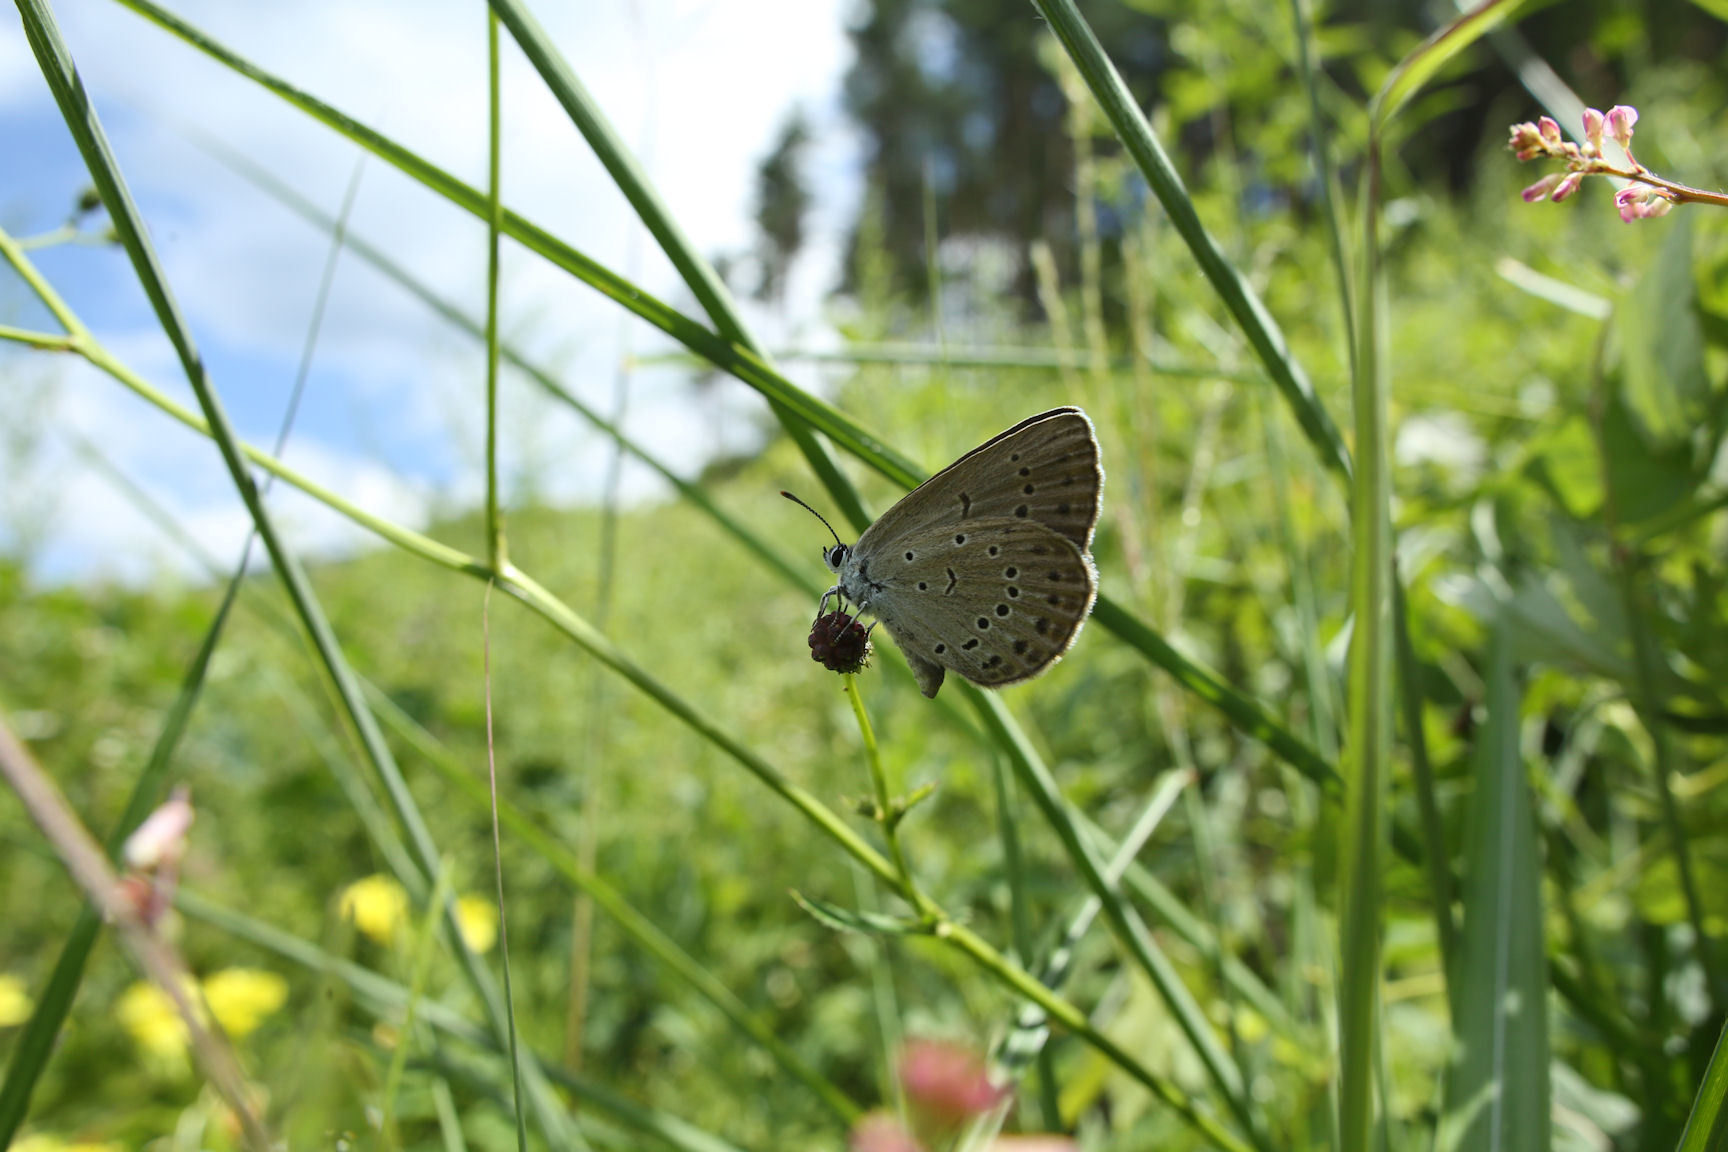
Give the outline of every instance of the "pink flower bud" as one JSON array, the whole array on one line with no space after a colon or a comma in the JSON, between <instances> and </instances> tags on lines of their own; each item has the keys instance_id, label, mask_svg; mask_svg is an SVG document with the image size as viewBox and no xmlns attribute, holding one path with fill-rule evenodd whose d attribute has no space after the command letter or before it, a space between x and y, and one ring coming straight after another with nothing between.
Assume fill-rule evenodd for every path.
<instances>
[{"instance_id":1,"label":"pink flower bud","mask_svg":"<svg viewBox=\"0 0 1728 1152\"><path fill-rule=\"evenodd\" d=\"M1557 122L1548 116L1541 116L1538 121L1539 132L1545 143L1550 147L1557 147L1562 143L1563 137Z\"/></svg>"},{"instance_id":2,"label":"pink flower bud","mask_svg":"<svg viewBox=\"0 0 1728 1152\"><path fill-rule=\"evenodd\" d=\"M186 837L194 817L187 787L179 786L167 801L151 813L127 839L123 849L124 862L132 869L141 870L156 868L166 863L178 861L184 854Z\"/></svg>"},{"instance_id":3,"label":"pink flower bud","mask_svg":"<svg viewBox=\"0 0 1728 1152\"><path fill-rule=\"evenodd\" d=\"M927 1040L916 1040L907 1044L901 1056L899 1066L900 1079L909 1099L925 1114L942 1124L958 1124L990 1109L1005 1097L1007 1091L992 1084L983 1061L970 1051L956 1044Z\"/></svg>"},{"instance_id":4,"label":"pink flower bud","mask_svg":"<svg viewBox=\"0 0 1728 1152\"><path fill-rule=\"evenodd\" d=\"M1590 154L1599 155L1601 150L1601 144L1604 121L1604 115L1599 111L1593 108L1585 108L1583 115L1584 134Z\"/></svg>"},{"instance_id":5,"label":"pink flower bud","mask_svg":"<svg viewBox=\"0 0 1728 1152\"><path fill-rule=\"evenodd\" d=\"M1638 118L1637 110L1631 106L1616 105L1606 115L1606 125L1608 133L1623 149L1630 149L1633 128Z\"/></svg>"},{"instance_id":6,"label":"pink flower bud","mask_svg":"<svg viewBox=\"0 0 1728 1152\"><path fill-rule=\"evenodd\" d=\"M1551 202L1558 203L1568 198L1574 194L1582 183L1583 173L1573 172L1563 177L1555 187L1550 196Z\"/></svg>"},{"instance_id":7,"label":"pink flower bud","mask_svg":"<svg viewBox=\"0 0 1728 1152\"><path fill-rule=\"evenodd\" d=\"M1547 198L1562 180L1562 173L1550 173L1523 190L1521 194L1524 201L1528 203L1538 202Z\"/></svg>"}]
</instances>

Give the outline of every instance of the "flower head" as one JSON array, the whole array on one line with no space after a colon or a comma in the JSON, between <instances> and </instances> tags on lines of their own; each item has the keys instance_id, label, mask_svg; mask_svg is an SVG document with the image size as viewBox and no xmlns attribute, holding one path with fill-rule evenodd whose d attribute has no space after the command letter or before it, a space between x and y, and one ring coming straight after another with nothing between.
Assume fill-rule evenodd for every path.
<instances>
[{"instance_id":1,"label":"flower head","mask_svg":"<svg viewBox=\"0 0 1728 1152\"><path fill-rule=\"evenodd\" d=\"M871 650L869 631L852 616L839 610L818 617L813 623L808 640L813 659L832 671L853 674L866 666Z\"/></svg>"},{"instance_id":2,"label":"flower head","mask_svg":"<svg viewBox=\"0 0 1728 1152\"><path fill-rule=\"evenodd\" d=\"M1667 190L1650 186L1630 185L1616 194L1615 205L1623 222L1629 223L1637 219L1656 218L1666 215L1674 207L1674 200Z\"/></svg>"},{"instance_id":3,"label":"flower head","mask_svg":"<svg viewBox=\"0 0 1728 1152\"><path fill-rule=\"evenodd\" d=\"M352 921L361 932L380 944L387 945L392 941L397 930L406 924L408 912L408 895L398 882L382 874L374 874L350 885L342 892L338 906L342 916Z\"/></svg>"}]
</instances>

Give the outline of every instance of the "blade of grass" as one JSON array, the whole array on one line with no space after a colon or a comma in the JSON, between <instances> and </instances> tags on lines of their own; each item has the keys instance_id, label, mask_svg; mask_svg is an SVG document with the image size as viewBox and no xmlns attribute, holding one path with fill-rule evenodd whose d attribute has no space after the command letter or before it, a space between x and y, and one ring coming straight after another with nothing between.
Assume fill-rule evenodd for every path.
<instances>
[{"instance_id":1,"label":"blade of grass","mask_svg":"<svg viewBox=\"0 0 1728 1152\"><path fill-rule=\"evenodd\" d=\"M1348 719L1344 760L1345 804L1338 878L1339 933L1338 1024L1339 1047L1338 1142L1343 1152L1371 1152L1375 1138L1375 1081L1378 1074L1381 930L1387 781L1392 739L1390 676L1391 547L1384 297L1378 250L1379 141L1370 139L1362 196L1364 270L1357 299L1361 312L1356 328L1360 344L1352 383L1356 451L1351 508L1352 579L1351 588L1352 629L1348 691Z\"/></svg>"},{"instance_id":2,"label":"blade of grass","mask_svg":"<svg viewBox=\"0 0 1728 1152\"><path fill-rule=\"evenodd\" d=\"M1489 718L1478 744L1474 788L1470 802L1464 925L1460 943L1458 1009L1454 1023L1455 1055L1446 1077L1445 1103L1435 1147L1445 1152L1462 1149L1547 1150L1550 1142L1549 1058L1542 883L1534 811L1519 746L1520 702L1512 675L1510 623L1503 619L1495 623L1486 693Z\"/></svg>"},{"instance_id":3,"label":"blade of grass","mask_svg":"<svg viewBox=\"0 0 1728 1152\"><path fill-rule=\"evenodd\" d=\"M1713 1051L1675 1152L1725 1152L1728 1148L1728 1111L1723 1106L1728 1097L1728 1041L1728 1024L1725 1024Z\"/></svg>"}]
</instances>

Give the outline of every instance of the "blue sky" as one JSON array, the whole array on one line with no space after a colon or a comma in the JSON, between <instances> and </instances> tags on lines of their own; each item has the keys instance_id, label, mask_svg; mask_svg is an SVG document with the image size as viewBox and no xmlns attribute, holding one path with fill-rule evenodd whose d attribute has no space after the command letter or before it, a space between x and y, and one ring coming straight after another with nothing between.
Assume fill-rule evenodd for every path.
<instances>
[{"instance_id":1,"label":"blue sky","mask_svg":"<svg viewBox=\"0 0 1728 1152\"><path fill-rule=\"evenodd\" d=\"M305 337L329 239L194 144L193 129L242 154L333 215L354 172L359 152L337 135L117 5L81 0L57 5L57 16L233 420L247 439L272 442ZM792 107L804 108L817 129L810 173L819 197L812 242L785 308L757 317L762 333L806 343L828 340L821 297L834 279L844 223L855 202L856 144L837 111L837 89L848 58L842 0L590 0L537 6L537 14L618 130L633 144L685 231L709 255L747 250L754 171ZM33 532L38 573L47 578L143 578L191 564L72 450L78 438L94 443L218 556L234 556L247 522L212 446L73 359L0 345L0 380L15 427L43 434L0 436L0 548ZM474 344L350 255L338 270L289 461L374 511L412 524L479 495L483 362ZM195 0L173 10L234 50L479 186L486 153L485 8L478 0L326 0L288 5ZM663 298L685 299L668 264L645 238L581 138L505 36L504 190L509 205ZM563 274L506 245L502 296L506 331L526 351L561 370L569 387L606 408L621 356L664 348L660 338ZM41 234L61 224L87 180L15 18L0 24L0 221L14 237ZM484 304L484 229L376 159L364 165L351 227L476 315ZM121 252L108 247L64 246L36 252L39 265L101 339L152 382L190 404L190 397ZM711 454L752 444L761 404L735 383L694 398L687 373L663 368L635 374L630 431L693 473ZM537 491L571 502L594 494L604 467L605 444L575 417L547 405L532 386L514 380L506 391L504 424L511 474L531 474ZM302 547L317 552L353 548L355 532L311 503L284 493L280 507ZM0 324L52 327L9 268L0 268ZM631 492L653 493L650 477L631 476Z\"/></svg>"}]
</instances>

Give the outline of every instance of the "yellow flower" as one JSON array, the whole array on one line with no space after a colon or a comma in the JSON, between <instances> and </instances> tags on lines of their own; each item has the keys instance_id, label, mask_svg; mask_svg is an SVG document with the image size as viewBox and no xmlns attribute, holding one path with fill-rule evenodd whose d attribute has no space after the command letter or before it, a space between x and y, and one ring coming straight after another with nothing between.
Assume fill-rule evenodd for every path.
<instances>
[{"instance_id":1,"label":"yellow flower","mask_svg":"<svg viewBox=\"0 0 1728 1152\"><path fill-rule=\"evenodd\" d=\"M125 1145L115 1142L76 1141L69 1142L58 1136L45 1133L37 1133L19 1139L11 1145L12 1152L125 1152Z\"/></svg>"},{"instance_id":2,"label":"yellow flower","mask_svg":"<svg viewBox=\"0 0 1728 1152\"><path fill-rule=\"evenodd\" d=\"M33 1007L22 980L14 976L0 974L0 1028L11 1027L22 1023L28 1019Z\"/></svg>"},{"instance_id":3,"label":"yellow flower","mask_svg":"<svg viewBox=\"0 0 1728 1152\"><path fill-rule=\"evenodd\" d=\"M274 972L242 968L229 968L213 974L203 982L203 991L211 1012L230 1036L238 1040L255 1030L261 1021L279 1009L286 999L288 990L286 981Z\"/></svg>"},{"instance_id":4,"label":"yellow flower","mask_svg":"<svg viewBox=\"0 0 1728 1152\"><path fill-rule=\"evenodd\" d=\"M353 922L360 931L380 944L388 945L405 922L408 911L408 898L404 889L394 880L381 874L375 874L349 885L339 899L339 913Z\"/></svg>"},{"instance_id":5,"label":"yellow flower","mask_svg":"<svg viewBox=\"0 0 1728 1152\"><path fill-rule=\"evenodd\" d=\"M498 934L498 914L495 904L487 898L472 895L460 897L457 902L456 914L462 937L472 951L482 954L489 952L496 942Z\"/></svg>"},{"instance_id":6,"label":"yellow flower","mask_svg":"<svg viewBox=\"0 0 1728 1152\"><path fill-rule=\"evenodd\" d=\"M117 1017L150 1062L166 1073L185 1069L189 1037L172 1000L154 984L141 981L133 984L121 995L116 1010ZM194 1003L197 999L195 989L188 989Z\"/></svg>"}]
</instances>

